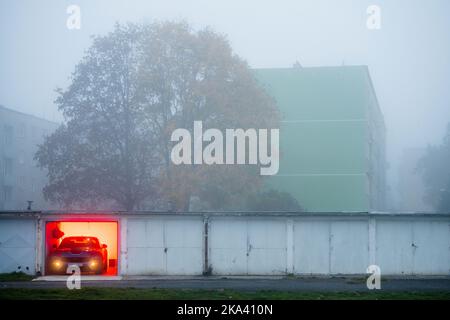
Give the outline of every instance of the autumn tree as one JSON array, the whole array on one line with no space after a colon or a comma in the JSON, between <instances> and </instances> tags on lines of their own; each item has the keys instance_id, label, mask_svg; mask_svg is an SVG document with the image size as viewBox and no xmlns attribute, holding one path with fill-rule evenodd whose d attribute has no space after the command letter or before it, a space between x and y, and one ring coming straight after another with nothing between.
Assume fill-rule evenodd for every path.
<instances>
[{"instance_id":1,"label":"autumn tree","mask_svg":"<svg viewBox=\"0 0 450 320\"><path fill-rule=\"evenodd\" d=\"M241 196L256 191L262 182L254 167L221 165L174 166L169 157L171 145L170 136L174 129L179 128L191 129L195 120L202 120L204 129L211 128L225 129L230 128L269 128L278 127L278 116L274 102L262 89L255 79L246 62L233 53L229 44L225 37L208 29L193 32L187 24L166 23L153 26L145 42L144 51L145 55L141 71L142 101L148 113L147 119L154 130L160 133L158 145L163 152L164 178L161 186L176 210L187 210L191 196L197 196L207 202L210 209L231 208Z\"/></svg>"},{"instance_id":2,"label":"autumn tree","mask_svg":"<svg viewBox=\"0 0 450 320\"><path fill-rule=\"evenodd\" d=\"M47 198L68 205L82 203L100 203L111 200L120 208L131 210L156 203L172 210L188 210L192 196L200 197L211 209L228 207L238 197L257 190L262 181L254 166L233 165L209 165L176 166L171 162L170 153L173 143L170 139L171 133L177 128L191 129L195 120L202 120L205 128L269 128L278 127L278 116L273 100L263 91L246 63L234 53L225 37L208 29L194 31L185 23L164 22L147 25L128 24L115 26L114 31L104 36L95 37L92 45L71 76L71 83L66 90L60 90L56 101L65 118L63 125L40 146L36 157L41 167L48 169L50 181L43 191Z\"/></svg>"},{"instance_id":3,"label":"autumn tree","mask_svg":"<svg viewBox=\"0 0 450 320\"><path fill-rule=\"evenodd\" d=\"M47 199L69 206L97 207L113 200L119 208L130 210L154 193L154 179L158 169L153 164L159 162L153 149L154 143L154 134L146 124L144 108L137 100L138 80L138 72L141 56L140 46L144 37L144 30L139 26L131 25L121 26L117 25L114 31L106 36L94 38L92 45L71 76L71 83L66 90L59 89L56 102L65 119L60 128L41 145L36 155L40 166L48 169L49 184L43 190Z\"/></svg>"}]
</instances>

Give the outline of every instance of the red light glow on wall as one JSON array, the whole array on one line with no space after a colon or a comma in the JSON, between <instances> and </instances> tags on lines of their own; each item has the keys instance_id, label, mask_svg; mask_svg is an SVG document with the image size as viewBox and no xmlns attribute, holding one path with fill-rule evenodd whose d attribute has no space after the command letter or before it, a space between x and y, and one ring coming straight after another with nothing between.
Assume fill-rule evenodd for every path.
<instances>
[{"instance_id":1,"label":"red light glow on wall","mask_svg":"<svg viewBox=\"0 0 450 320\"><path fill-rule=\"evenodd\" d=\"M76 264L80 266L83 273L90 273L106 275L117 275L118 259L118 223L114 221L54 221L46 223L46 274L64 274L68 264Z\"/></svg>"}]
</instances>

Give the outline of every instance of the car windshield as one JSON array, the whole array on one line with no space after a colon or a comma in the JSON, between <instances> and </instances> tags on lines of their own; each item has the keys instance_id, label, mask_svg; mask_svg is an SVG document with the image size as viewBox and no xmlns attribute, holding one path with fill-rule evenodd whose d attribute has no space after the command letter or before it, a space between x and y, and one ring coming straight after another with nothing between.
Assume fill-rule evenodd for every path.
<instances>
[{"instance_id":1,"label":"car windshield","mask_svg":"<svg viewBox=\"0 0 450 320\"><path fill-rule=\"evenodd\" d=\"M98 239L94 237L69 237L63 239L59 247L59 248L64 249L84 248L86 247L98 249L100 247Z\"/></svg>"}]
</instances>

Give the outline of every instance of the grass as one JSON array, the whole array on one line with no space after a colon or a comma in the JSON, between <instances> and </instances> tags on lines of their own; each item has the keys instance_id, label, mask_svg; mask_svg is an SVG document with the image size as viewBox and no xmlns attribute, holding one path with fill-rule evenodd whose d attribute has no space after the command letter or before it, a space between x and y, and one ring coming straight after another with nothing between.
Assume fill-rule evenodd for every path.
<instances>
[{"instance_id":1,"label":"grass","mask_svg":"<svg viewBox=\"0 0 450 320\"><path fill-rule=\"evenodd\" d=\"M80 290L70 290L61 288L55 289L35 289L13 288L0 289L0 300L8 299L17 300L29 299L36 300L61 299L65 300L69 299L82 300L151 300L183 299L202 300L227 300L231 299L242 300L251 300L255 299L268 300L369 300L428 300L432 299L443 300L450 300L450 292L349 292L297 292L275 291L259 291L255 292L228 290L221 289L217 290L163 289L112 288L89 288L87 287Z\"/></svg>"},{"instance_id":2,"label":"grass","mask_svg":"<svg viewBox=\"0 0 450 320\"><path fill-rule=\"evenodd\" d=\"M13 272L9 273L0 273L0 282L15 281L30 281L35 277L30 275L23 273L25 272Z\"/></svg>"}]
</instances>

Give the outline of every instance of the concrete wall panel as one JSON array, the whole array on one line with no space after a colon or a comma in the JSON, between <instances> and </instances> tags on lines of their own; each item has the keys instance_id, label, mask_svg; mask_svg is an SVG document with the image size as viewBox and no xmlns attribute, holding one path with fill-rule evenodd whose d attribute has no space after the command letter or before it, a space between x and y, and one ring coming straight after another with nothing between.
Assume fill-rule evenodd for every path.
<instances>
[{"instance_id":1,"label":"concrete wall panel","mask_svg":"<svg viewBox=\"0 0 450 320\"><path fill-rule=\"evenodd\" d=\"M127 274L134 275L170 274L181 275L201 274L203 271L203 235L202 231L203 223L202 219L198 218L182 217L175 219L169 216L167 217L133 218L129 218L127 224L127 255Z\"/></svg>"},{"instance_id":2,"label":"concrete wall panel","mask_svg":"<svg viewBox=\"0 0 450 320\"><path fill-rule=\"evenodd\" d=\"M408 220L401 220L395 221L382 219L376 222L376 240L377 244L376 253L376 263L381 269L382 274L391 274L406 275L414 273L413 272L412 222Z\"/></svg>"},{"instance_id":3,"label":"concrete wall panel","mask_svg":"<svg viewBox=\"0 0 450 320\"><path fill-rule=\"evenodd\" d=\"M380 266L382 275L448 275L450 271L450 216L422 215L362 214L361 216L340 214L312 215L241 215L213 214L206 218L202 215L145 214L139 215L120 214L120 275L200 275L210 267L213 274L220 275L277 275L290 274L311 275L364 274L371 263ZM45 245L42 236L42 226L47 220L41 217L19 218L0 216L0 272L22 271L33 274L41 264ZM80 216L86 220L101 219L102 216ZM59 217L51 217L50 221L57 221ZM204 229L207 221L207 235Z\"/></svg>"},{"instance_id":4,"label":"concrete wall panel","mask_svg":"<svg viewBox=\"0 0 450 320\"><path fill-rule=\"evenodd\" d=\"M329 273L330 265L329 267L330 257L329 253L330 241L329 237L330 225L329 221L325 220L298 219L295 223L294 228L294 273L299 274L325 274Z\"/></svg>"},{"instance_id":5,"label":"concrete wall panel","mask_svg":"<svg viewBox=\"0 0 450 320\"><path fill-rule=\"evenodd\" d=\"M414 274L450 274L450 224L443 223L439 221L415 221L413 224L413 240L414 244L413 249L413 268Z\"/></svg>"},{"instance_id":6,"label":"concrete wall panel","mask_svg":"<svg viewBox=\"0 0 450 320\"><path fill-rule=\"evenodd\" d=\"M276 274L286 274L286 220L272 219L258 219L249 219L247 223L248 231L248 263L247 274Z\"/></svg>"},{"instance_id":7,"label":"concrete wall panel","mask_svg":"<svg viewBox=\"0 0 450 320\"><path fill-rule=\"evenodd\" d=\"M365 273L368 266L369 266L368 221L348 220L341 221L335 221L331 222L330 235L330 273L335 274L361 274Z\"/></svg>"},{"instance_id":8,"label":"concrete wall panel","mask_svg":"<svg viewBox=\"0 0 450 320\"><path fill-rule=\"evenodd\" d=\"M247 220L244 218L237 217L239 218L214 218L209 220L209 266L211 266L213 274L222 274L226 275L235 274L247 274Z\"/></svg>"},{"instance_id":9,"label":"concrete wall panel","mask_svg":"<svg viewBox=\"0 0 450 320\"><path fill-rule=\"evenodd\" d=\"M0 273L6 273L20 271L30 274L34 274L36 271L36 221L31 219L2 219L0 222Z\"/></svg>"}]
</instances>

